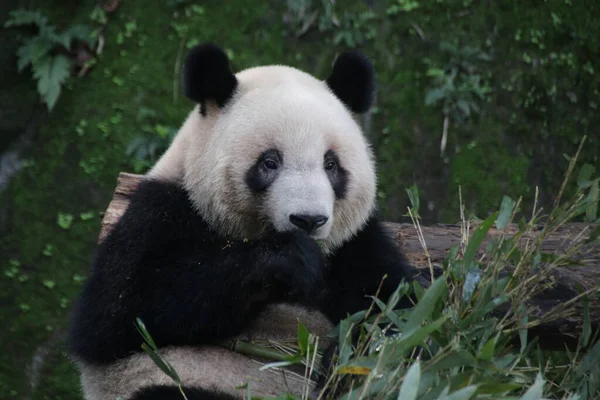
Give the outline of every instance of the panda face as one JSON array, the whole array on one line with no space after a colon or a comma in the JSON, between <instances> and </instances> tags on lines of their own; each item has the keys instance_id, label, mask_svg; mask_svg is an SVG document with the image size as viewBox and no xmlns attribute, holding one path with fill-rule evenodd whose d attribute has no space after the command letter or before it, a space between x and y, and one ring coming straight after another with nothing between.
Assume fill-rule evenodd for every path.
<instances>
[{"instance_id":1,"label":"panda face","mask_svg":"<svg viewBox=\"0 0 600 400\"><path fill-rule=\"evenodd\" d=\"M284 153L281 149L271 148L260 154L256 161L246 173L246 182L249 188L257 197L266 221L277 231L303 230L316 239L325 239L329 235L333 220L333 210L336 199L343 199L346 192L347 178L347 173L340 164L339 158L334 150L329 149L323 154L306 152L304 158L302 154L294 153L294 149L289 149L289 153Z\"/></svg>"},{"instance_id":2,"label":"panda face","mask_svg":"<svg viewBox=\"0 0 600 400\"><path fill-rule=\"evenodd\" d=\"M235 94L228 105L222 109L209 109L206 117L194 116L197 122L185 145L184 182L192 200L205 219L221 233L240 238L257 238L271 230L281 231L304 230L314 238L323 240L325 249L334 249L357 232L370 215L374 206L376 179L371 151L360 128L347 109L328 89L325 83L293 68L278 66L268 66L242 71L236 75L239 83Z\"/></svg>"}]
</instances>

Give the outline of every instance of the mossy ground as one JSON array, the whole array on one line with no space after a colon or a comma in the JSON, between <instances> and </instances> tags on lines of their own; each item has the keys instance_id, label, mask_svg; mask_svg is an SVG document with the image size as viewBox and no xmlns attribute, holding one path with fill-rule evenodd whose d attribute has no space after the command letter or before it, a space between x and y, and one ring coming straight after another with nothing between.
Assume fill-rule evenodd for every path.
<instances>
[{"instance_id":1,"label":"mossy ground","mask_svg":"<svg viewBox=\"0 0 600 400\"><path fill-rule=\"evenodd\" d=\"M332 44L336 35L372 32L374 36L361 47L375 62L379 79L378 102L367 129L379 159L381 205L385 216L396 221L405 213L408 200L403 189L416 182L421 190L426 221L454 222L457 218L457 189L460 184L469 208L483 217L488 209L498 205L502 195L531 195L533 185L541 183L550 195L558 186L566 164L561 153L573 154L582 133L591 133L598 118L591 112L599 97L584 66L599 70L598 57L587 51L597 45L598 23L586 20L586 29L569 22L581 11L561 4L541 16L521 7L484 6L469 2L425 2L414 11L388 17L385 8L401 1L380 3L375 10L380 20L333 29L314 30L296 39L284 22L285 2L204 1L193 7L175 8L177 1L143 2L123 1L106 26L104 50L93 70L82 79L72 79L54 109L43 124L33 146L26 155L29 165L15 177L0 198L5 205L4 221L0 220L0 247L2 274L0 278L0 344L0 398L80 399L76 369L68 362L63 345L68 310L86 275L98 234L100 214L107 208L119 171L133 171L133 161L125 155L128 143L141 132L139 119L142 108L156 111L155 123L177 127L193 105L181 95L174 69L181 50L199 41L212 41L227 48L236 70L259 64L278 63L294 65L325 78L336 52L345 47L343 43ZM479 63L469 74L480 74L494 90L480 105L481 113L465 122L452 124L445 158L439 155L443 116L440 107L424 105L424 97L432 82L426 71L434 64L443 70L455 61L438 46L445 37L455 38L464 45L481 45L495 56L493 64ZM78 22L93 24L88 17L96 1L48 2L32 0L20 6L42 9L59 27ZM20 80L0 97L3 102L32 104L36 85L25 75L13 73ZM573 64L552 64L537 71L520 59L525 48L539 60L548 53L575 54ZM569 87L584 105L567 103L574 97L560 92L554 101L549 83L558 79L559 88ZM597 162L599 144L596 136L585 149L584 160ZM357 1L347 8L357 16L365 15L366 4ZM550 12L559 13L563 26L552 30ZM539 49L537 30L543 31L548 49ZM524 32L518 43L513 40L518 31ZM428 36L424 41L415 26ZM174 98L174 82L179 94ZM548 93L538 93L547 86Z\"/></svg>"}]
</instances>

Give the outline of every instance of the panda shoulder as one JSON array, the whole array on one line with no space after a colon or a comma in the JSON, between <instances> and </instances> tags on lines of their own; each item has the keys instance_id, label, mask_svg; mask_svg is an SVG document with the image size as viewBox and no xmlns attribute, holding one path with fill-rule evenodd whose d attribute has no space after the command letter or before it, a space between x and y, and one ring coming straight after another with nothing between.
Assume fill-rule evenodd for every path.
<instances>
[{"instance_id":1,"label":"panda shoulder","mask_svg":"<svg viewBox=\"0 0 600 400\"><path fill-rule=\"evenodd\" d=\"M377 213L373 213L367 220L364 225L360 228L355 236L349 241L354 245L377 245L378 243L388 245L391 243L395 244L392 231L386 227Z\"/></svg>"},{"instance_id":2,"label":"panda shoulder","mask_svg":"<svg viewBox=\"0 0 600 400\"><path fill-rule=\"evenodd\" d=\"M147 229L153 226L159 225L163 227L172 226L180 229L191 224L199 222L200 217L195 211L185 189L177 182L164 181L151 178L146 178L138 184L138 185L131 195L127 209L125 213L121 218L119 222L119 226L135 226L143 229Z\"/></svg>"},{"instance_id":3,"label":"panda shoulder","mask_svg":"<svg viewBox=\"0 0 600 400\"><path fill-rule=\"evenodd\" d=\"M389 227L385 225L376 213L370 217L359 231L336 252L335 258L349 262L356 262L371 266L373 262L384 265L394 265L401 270L409 271L410 267L408 262L396 239L393 231Z\"/></svg>"}]
</instances>

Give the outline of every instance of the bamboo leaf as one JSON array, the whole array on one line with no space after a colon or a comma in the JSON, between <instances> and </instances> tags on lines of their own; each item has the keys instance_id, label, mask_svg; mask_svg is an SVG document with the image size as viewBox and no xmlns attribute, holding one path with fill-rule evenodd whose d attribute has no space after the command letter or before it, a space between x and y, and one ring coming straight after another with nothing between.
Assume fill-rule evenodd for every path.
<instances>
[{"instance_id":1,"label":"bamboo leaf","mask_svg":"<svg viewBox=\"0 0 600 400\"><path fill-rule=\"evenodd\" d=\"M477 386L475 385L471 385L466 387L465 387L454 392L453 393L442 398L446 400L466 400L470 399L477 390Z\"/></svg>"},{"instance_id":2,"label":"bamboo leaf","mask_svg":"<svg viewBox=\"0 0 600 400\"><path fill-rule=\"evenodd\" d=\"M599 183L596 179L591 186L587 199L586 216L586 221L593 222L597 219L598 215L598 205L600 196Z\"/></svg>"},{"instance_id":3,"label":"bamboo leaf","mask_svg":"<svg viewBox=\"0 0 600 400\"><path fill-rule=\"evenodd\" d=\"M420 362L418 361L411 365L411 366L408 370L401 385L397 400L415 400L417 396L420 380L421 375Z\"/></svg>"},{"instance_id":4,"label":"bamboo leaf","mask_svg":"<svg viewBox=\"0 0 600 400\"><path fill-rule=\"evenodd\" d=\"M447 288L447 284L445 274L436 279L434 283L426 290L423 296L411 312L407 322L404 327L403 333L407 334L419 328L423 321L429 318L437 302Z\"/></svg>"},{"instance_id":5,"label":"bamboo leaf","mask_svg":"<svg viewBox=\"0 0 600 400\"><path fill-rule=\"evenodd\" d=\"M309 333L306 327L298 320L298 329L297 331L298 345L300 349L300 353L303 355L307 354L309 347Z\"/></svg>"},{"instance_id":6,"label":"bamboo leaf","mask_svg":"<svg viewBox=\"0 0 600 400\"><path fill-rule=\"evenodd\" d=\"M441 371L452 368L470 366L476 365L477 361L470 353L464 350L460 350L454 353L450 353L443 358L436 362L432 364L428 365L428 371L434 372L435 371Z\"/></svg>"},{"instance_id":7,"label":"bamboo leaf","mask_svg":"<svg viewBox=\"0 0 600 400\"><path fill-rule=\"evenodd\" d=\"M414 330L402 335L401 339L391 342L383 355L385 359L385 363L392 362L404 356L404 353L416 346L422 345L432 332L438 331L448 318L444 316L418 329Z\"/></svg>"},{"instance_id":8,"label":"bamboo leaf","mask_svg":"<svg viewBox=\"0 0 600 400\"><path fill-rule=\"evenodd\" d=\"M512 215L514 206L515 206L515 201L511 199L511 198L507 196L503 196L503 197L498 216L496 220L496 229L503 229L509 221Z\"/></svg>"},{"instance_id":9,"label":"bamboo leaf","mask_svg":"<svg viewBox=\"0 0 600 400\"><path fill-rule=\"evenodd\" d=\"M172 366L157 353L152 349L151 349L146 343L142 344L142 348L150 357L157 366L167 375L174 381L178 384L180 384L180 379L178 375Z\"/></svg>"},{"instance_id":10,"label":"bamboo leaf","mask_svg":"<svg viewBox=\"0 0 600 400\"><path fill-rule=\"evenodd\" d=\"M537 400L543 398L543 394L544 380L539 372L535 379L534 386L533 384L519 400Z\"/></svg>"},{"instance_id":11,"label":"bamboo leaf","mask_svg":"<svg viewBox=\"0 0 600 400\"><path fill-rule=\"evenodd\" d=\"M494 338L490 338L482 347L479 352L477 356L478 359L485 361L491 361L494 355L495 351L496 341L497 340L494 336Z\"/></svg>"},{"instance_id":12,"label":"bamboo leaf","mask_svg":"<svg viewBox=\"0 0 600 400\"><path fill-rule=\"evenodd\" d=\"M157 350L157 347L142 320L138 317L135 321L135 325L138 331L142 336L144 340L144 341L148 343L152 349Z\"/></svg>"},{"instance_id":13,"label":"bamboo leaf","mask_svg":"<svg viewBox=\"0 0 600 400\"><path fill-rule=\"evenodd\" d=\"M519 329L520 347L521 345L520 350L523 355L527 345L527 336L528 332L527 328L521 328L523 329ZM526 315L522 318L521 318L520 322L522 326L526 326L528 322L528 316Z\"/></svg>"},{"instance_id":14,"label":"bamboo leaf","mask_svg":"<svg viewBox=\"0 0 600 400\"><path fill-rule=\"evenodd\" d=\"M296 361L278 361L280 362L275 362L266 364L262 366L259 370L259 371L263 371L268 369L286 367L286 366L290 366L296 363Z\"/></svg>"},{"instance_id":15,"label":"bamboo leaf","mask_svg":"<svg viewBox=\"0 0 600 400\"><path fill-rule=\"evenodd\" d=\"M412 208L412 209L417 216L420 208L420 201L418 188L414 183L413 185L406 189L405 189L408 195Z\"/></svg>"},{"instance_id":16,"label":"bamboo leaf","mask_svg":"<svg viewBox=\"0 0 600 400\"><path fill-rule=\"evenodd\" d=\"M343 366L338 368L336 372L341 375L368 375L371 371L371 369L367 367L353 366Z\"/></svg>"},{"instance_id":17,"label":"bamboo leaf","mask_svg":"<svg viewBox=\"0 0 600 400\"><path fill-rule=\"evenodd\" d=\"M496 212L491 215L485 220L476 228L469 241L463 258L464 267L467 268L474 262L475 256L487 234L489 230L492 226L497 218L498 212Z\"/></svg>"},{"instance_id":18,"label":"bamboo leaf","mask_svg":"<svg viewBox=\"0 0 600 400\"><path fill-rule=\"evenodd\" d=\"M340 364L344 364L348 362L353 353L352 345L351 340L351 334L350 330L352 325L349 319L345 319L340 322L339 327L339 334L338 338L339 348L339 356Z\"/></svg>"},{"instance_id":19,"label":"bamboo leaf","mask_svg":"<svg viewBox=\"0 0 600 400\"><path fill-rule=\"evenodd\" d=\"M600 339L594 345L586 354L581 361L578 367L578 373L583 374L588 373L598 366L600 363Z\"/></svg>"},{"instance_id":20,"label":"bamboo leaf","mask_svg":"<svg viewBox=\"0 0 600 400\"><path fill-rule=\"evenodd\" d=\"M595 169L593 165L589 164L584 164L581 169L578 175L577 180L577 184L580 189L584 189L590 186L591 186L592 182L591 178L593 173L595 172Z\"/></svg>"},{"instance_id":21,"label":"bamboo leaf","mask_svg":"<svg viewBox=\"0 0 600 400\"><path fill-rule=\"evenodd\" d=\"M478 267L472 267L467 274L463 287L463 300L465 303L469 303L476 289L478 284L481 280L482 272Z\"/></svg>"}]
</instances>

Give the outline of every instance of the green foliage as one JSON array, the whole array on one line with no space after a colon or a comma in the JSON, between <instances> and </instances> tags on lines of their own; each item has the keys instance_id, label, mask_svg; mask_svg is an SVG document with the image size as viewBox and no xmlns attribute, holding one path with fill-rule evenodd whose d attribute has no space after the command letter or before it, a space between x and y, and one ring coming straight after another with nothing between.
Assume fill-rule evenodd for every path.
<instances>
[{"instance_id":1,"label":"green foliage","mask_svg":"<svg viewBox=\"0 0 600 400\"><path fill-rule=\"evenodd\" d=\"M410 210L409 211L409 215L411 215L416 218L420 218L419 216L420 202L419 191L417 185L414 184L405 190L408 196L411 206Z\"/></svg>"},{"instance_id":2,"label":"green foliage","mask_svg":"<svg viewBox=\"0 0 600 400\"><path fill-rule=\"evenodd\" d=\"M63 229L69 229L73 221L73 215L66 213L59 213L57 217L57 224Z\"/></svg>"},{"instance_id":3,"label":"green foliage","mask_svg":"<svg viewBox=\"0 0 600 400\"><path fill-rule=\"evenodd\" d=\"M409 12L415 9L419 8L420 5L418 1L414 0L396 0L391 2L392 4L388 6L386 12L390 15L394 15L403 12Z\"/></svg>"},{"instance_id":4,"label":"green foliage","mask_svg":"<svg viewBox=\"0 0 600 400\"><path fill-rule=\"evenodd\" d=\"M43 249L42 254L47 257L52 257L55 251L55 247L51 244L46 244Z\"/></svg>"},{"instance_id":5,"label":"green foliage","mask_svg":"<svg viewBox=\"0 0 600 400\"><path fill-rule=\"evenodd\" d=\"M134 171L139 173L152 166L168 147L178 130L172 127L160 124L156 113L152 108L140 107L137 118L143 133L133 138L127 147L126 154L132 159Z\"/></svg>"},{"instance_id":6,"label":"green foliage","mask_svg":"<svg viewBox=\"0 0 600 400\"><path fill-rule=\"evenodd\" d=\"M319 5L315 5L312 0L287 0L288 11L286 15L291 25L291 29L295 36L305 35L311 28L316 27L320 33L332 39L333 44L353 48L375 38L377 14L363 6L358 8L345 5L342 9L336 3L328 0L320 0Z\"/></svg>"},{"instance_id":7,"label":"green foliage","mask_svg":"<svg viewBox=\"0 0 600 400\"><path fill-rule=\"evenodd\" d=\"M89 28L82 25L74 25L61 32L57 32L55 25L50 25L47 18L39 11L33 11L21 9L11 11L9 19L5 22L4 27L20 27L34 25L37 29L37 35L24 39L21 46L17 51L18 59L18 70L21 71L28 66L32 68L33 76L37 81L37 91L51 112L61 93L61 88L70 74L73 61L59 51L69 51L75 39L85 42L92 46Z\"/></svg>"},{"instance_id":8,"label":"green foliage","mask_svg":"<svg viewBox=\"0 0 600 400\"><path fill-rule=\"evenodd\" d=\"M368 315L357 325L362 335L350 358L340 355L336 368L336 377L327 384L347 391L342 399L373 398L430 399L443 398L514 398L529 399L552 398L596 398L600 385L600 367L597 362L600 352L600 342L590 342L591 333L587 311L577 353L568 356L537 351L535 342L528 342L522 332L539 323L525 304L536 295L547 289L552 271L561 266L571 265L570 259L582 245L574 245L563 253L548 257L543 268L536 268L544 240L549 234L577 216L578 212L593 202L579 189L574 197L561 204L546 217L536 212L530 220L522 224L516 234L505 233L488 239L489 244L484 246L484 240L494 223L501 229L514 218L519 203L505 197L499 211L492 214L478 225L467 242L462 245L460 251L451 251L443 265L443 274L424 292L414 286L418 301L413 309L390 312L397 299L393 295L387 304L374 299L381 312ZM542 218L547 219L541 234L533 245L518 251L518 242L536 229ZM559 305L543 317L546 322L558 317L571 308ZM509 345L517 333L523 342L520 350ZM351 383L340 381L342 377L351 379ZM507 270L509 260L514 267ZM590 293L600 292L597 286ZM501 279L503 271L510 273ZM348 324L348 320L341 323L340 327Z\"/></svg>"},{"instance_id":9,"label":"green foliage","mask_svg":"<svg viewBox=\"0 0 600 400\"><path fill-rule=\"evenodd\" d=\"M478 64L482 62L487 62L492 59L488 54L480 49L465 45L460 45L455 41L441 41L440 46L440 52L444 57L445 64L439 67L432 60L426 59L428 65L427 76L433 77L433 86L426 92L424 101L426 105L435 105L441 103L444 115L449 115L456 121L463 123L471 116L480 112L480 102L485 100L491 89L482 76L482 72Z\"/></svg>"},{"instance_id":10,"label":"green foliage","mask_svg":"<svg viewBox=\"0 0 600 400\"><path fill-rule=\"evenodd\" d=\"M594 179L592 176L595 172L595 167L590 164L584 164L581 169L577 179L578 188L585 193L586 188L588 191L587 197L582 200L584 204L582 208L585 209L585 215L584 220L587 222L591 222L600 223L600 217L598 214L598 204L600 200L599 188L600 182L600 176Z\"/></svg>"},{"instance_id":11,"label":"green foliage","mask_svg":"<svg viewBox=\"0 0 600 400\"><path fill-rule=\"evenodd\" d=\"M102 7L98 5L93 9L89 16L90 20L91 20L101 25L105 25L108 21L108 17L107 19L106 13Z\"/></svg>"},{"instance_id":12,"label":"green foliage","mask_svg":"<svg viewBox=\"0 0 600 400\"><path fill-rule=\"evenodd\" d=\"M55 281L48 279L46 279L42 281L42 285L51 290L55 287L56 283Z\"/></svg>"},{"instance_id":13,"label":"green foliage","mask_svg":"<svg viewBox=\"0 0 600 400\"><path fill-rule=\"evenodd\" d=\"M61 87L70 74L71 61L65 56L61 55L53 57L44 57L36 63L32 63L34 77L38 82L37 89L43 100L47 103L49 110L52 110L60 94Z\"/></svg>"}]
</instances>

